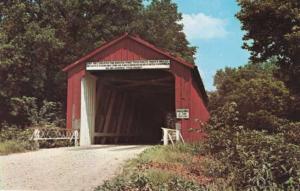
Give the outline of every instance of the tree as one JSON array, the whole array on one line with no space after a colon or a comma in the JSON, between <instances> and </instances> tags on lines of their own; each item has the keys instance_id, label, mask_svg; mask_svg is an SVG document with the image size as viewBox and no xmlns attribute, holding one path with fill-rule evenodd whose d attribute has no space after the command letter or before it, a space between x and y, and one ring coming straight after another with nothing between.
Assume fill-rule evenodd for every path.
<instances>
[{"instance_id":1,"label":"tree","mask_svg":"<svg viewBox=\"0 0 300 191\"><path fill-rule=\"evenodd\" d=\"M9 120L9 110L12 110L10 102L12 98L25 96L37 98L39 104L44 100L55 101L65 103L65 91L66 82L65 75L61 71L62 68L73 61L80 56L106 41L125 32L130 25L138 18L138 13L143 9L142 0L126 1L106 0L100 1L76 0L60 1L40 0L34 1L28 0L25 1L13 0L0 2L0 56L1 60L0 67L0 107L7 109L1 111L0 116L2 120Z\"/></svg>"},{"instance_id":2,"label":"tree","mask_svg":"<svg viewBox=\"0 0 300 191\"><path fill-rule=\"evenodd\" d=\"M285 122L281 119L293 120L297 119L294 113L293 102L294 98L284 83L273 76L273 73L276 68L274 63L270 62L269 63L257 64L250 64L237 68L226 68L223 70L219 70L215 76L215 86L217 87L217 91L211 94L210 101L210 110L214 111L226 104L233 102L237 104L236 108L239 113L238 117L242 125L246 125L246 122L257 129L274 129L276 125L268 123L273 119ZM259 121L262 121L260 126ZM266 127L259 127L264 126Z\"/></svg>"},{"instance_id":3,"label":"tree","mask_svg":"<svg viewBox=\"0 0 300 191\"><path fill-rule=\"evenodd\" d=\"M269 60L271 58L276 58L280 67L279 73L279 77L284 80L291 89L300 95L300 0L260 0L256 1L250 0L237 0L241 8L241 10L236 15L242 24L242 29L246 31L246 33L243 38L245 42L243 47L251 52L251 60L257 63Z\"/></svg>"},{"instance_id":4,"label":"tree","mask_svg":"<svg viewBox=\"0 0 300 191\"><path fill-rule=\"evenodd\" d=\"M142 20L141 18L139 27L140 26L137 33L141 35L145 39L159 47L167 50L176 55L184 58L190 62L194 64L194 56L196 52L196 47L191 47L189 44L183 31L183 25L178 22L182 20L181 12L180 14L177 9L177 5L170 0L152 0L152 2L147 6L143 12Z\"/></svg>"},{"instance_id":5,"label":"tree","mask_svg":"<svg viewBox=\"0 0 300 191\"><path fill-rule=\"evenodd\" d=\"M183 56L193 63L193 57L195 53L195 48L190 46L182 30L182 25L178 24L181 17L177 10L177 6L169 0L153 0L146 8L141 0L103 0L99 1L85 0L68 0L64 1L56 0L11 0L0 2L0 107L6 110L0 109L0 125L4 120L13 122L16 117L9 114L13 111L12 98L20 99L25 96L36 100L38 106L42 105L44 100L65 103L66 99L66 75L60 70L74 61L79 57L108 41L126 32L137 34L155 44L161 48L169 50L174 54Z\"/></svg>"}]
</instances>

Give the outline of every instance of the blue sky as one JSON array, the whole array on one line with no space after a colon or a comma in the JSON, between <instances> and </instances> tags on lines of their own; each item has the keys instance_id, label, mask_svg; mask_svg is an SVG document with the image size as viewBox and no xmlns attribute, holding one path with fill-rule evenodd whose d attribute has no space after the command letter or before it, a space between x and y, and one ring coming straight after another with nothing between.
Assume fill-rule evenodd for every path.
<instances>
[{"instance_id":1,"label":"blue sky","mask_svg":"<svg viewBox=\"0 0 300 191\"><path fill-rule=\"evenodd\" d=\"M240 22L233 16L238 12L239 8L235 0L173 0L178 6L179 11L183 14L184 31L191 45L198 47L196 58L196 63L200 70L201 75L207 90L214 90L213 81L213 77L217 70L227 66L234 67L246 64L248 60L249 54L247 51L241 48L243 32L240 28Z\"/></svg>"}]
</instances>

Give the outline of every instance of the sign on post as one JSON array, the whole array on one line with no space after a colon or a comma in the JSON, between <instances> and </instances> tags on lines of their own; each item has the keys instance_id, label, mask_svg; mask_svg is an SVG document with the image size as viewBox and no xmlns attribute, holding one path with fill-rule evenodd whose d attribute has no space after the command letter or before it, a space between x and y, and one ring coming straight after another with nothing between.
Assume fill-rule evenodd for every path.
<instances>
[{"instance_id":1,"label":"sign on post","mask_svg":"<svg viewBox=\"0 0 300 191\"><path fill-rule=\"evenodd\" d=\"M189 117L189 109L176 109L176 118L179 119L188 119Z\"/></svg>"}]
</instances>

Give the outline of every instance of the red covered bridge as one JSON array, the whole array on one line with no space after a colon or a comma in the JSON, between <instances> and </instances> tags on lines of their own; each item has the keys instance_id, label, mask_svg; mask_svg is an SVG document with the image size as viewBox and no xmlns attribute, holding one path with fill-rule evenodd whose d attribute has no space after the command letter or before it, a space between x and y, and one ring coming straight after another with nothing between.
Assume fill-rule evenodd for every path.
<instances>
[{"instance_id":1,"label":"red covered bridge","mask_svg":"<svg viewBox=\"0 0 300 191\"><path fill-rule=\"evenodd\" d=\"M68 75L67 110L67 128L80 128L80 144L84 145L102 143L117 143L121 142L140 143L158 143L162 138L161 127L165 126L164 122L167 114L177 112L177 123L181 124L181 132L185 141L192 141L201 138L201 134L190 129L199 128L199 121L206 122L209 118L209 114L206 108L207 96L198 70L196 66L186 61L167 52L161 50L138 37L126 34L118 38L101 46L63 69Z\"/></svg>"}]
</instances>

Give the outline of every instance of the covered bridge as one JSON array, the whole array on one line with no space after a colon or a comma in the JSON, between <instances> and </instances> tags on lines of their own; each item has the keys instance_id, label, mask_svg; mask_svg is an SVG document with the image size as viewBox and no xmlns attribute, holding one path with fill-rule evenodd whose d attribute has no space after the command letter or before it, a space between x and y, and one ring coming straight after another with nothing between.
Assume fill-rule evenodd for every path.
<instances>
[{"instance_id":1,"label":"covered bridge","mask_svg":"<svg viewBox=\"0 0 300 191\"><path fill-rule=\"evenodd\" d=\"M186 141L193 141L201 138L202 134L191 129L199 128L199 122L205 122L210 118L206 106L208 99L198 70L196 66L182 59L160 49L136 36L125 34L124 35L112 41L105 44L89 53L63 69L68 75L67 106L67 128L80 128L80 144L84 145L104 143L159 143L162 137L161 128L166 126L166 116L171 116L176 114L176 123L180 124L181 128L181 134Z\"/></svg>"}]
</instances>

